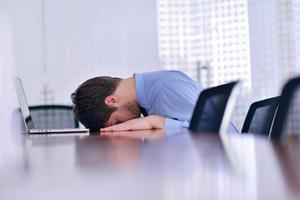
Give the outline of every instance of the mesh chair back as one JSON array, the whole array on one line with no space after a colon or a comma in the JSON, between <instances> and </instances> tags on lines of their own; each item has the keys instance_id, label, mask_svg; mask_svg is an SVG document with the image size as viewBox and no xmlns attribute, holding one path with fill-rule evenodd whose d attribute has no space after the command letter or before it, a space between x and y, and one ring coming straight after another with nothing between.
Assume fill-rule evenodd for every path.
<instances>
[{"instance_id":1,"label":"mesh chair back","mask_svg":"<svg viewBox=\"0 0 300 200\"><path fill-rule=\"evenodd\" d=\"M253 133L268 136L271 128L275 113L277 109L279 101L279 97L274 97L272 98L267 99L260 101L254 102L250 107L244 122L242 130L242 133Z\"/></svg>"},{"instance_id":2,"label":"mesh chair back","mask_svg":"<svg viewBox=\"0 0 300 200\"><path fill-rule=\"evenodd\" d=\"M207 89L202 91L199 96L198 100L193 113L189 129L196 132L211 133L217 133L226 132L228 127L230 123L230 118L238 93L237 86L239 82L235 81L230 83Z\"/></svg>"},{"instance_id":3,"label":"mesh chair back","mask_svg":"<svg viewBox=\"0 0 300 200\"><path fill-rule=\"evenodd\" d=\"M60 105L40 105L38 106L30 106L29 108L35 128L48 129L52 129L71 128L79 128L79 123L75 118L72 110L72 106Z\"/></svg>"},{"instance_id":4,"label":"mesh chair back","mask_svg":"<svg viewBox=\"0 0 300 200\"><path fill-rule=\"evenodd\" d=\"M273 124L270 134L271 139L278 141L283 141L286 135L289 134L300 134L300 81L300 77L298 77L290 80L286 83L283 89L281 94L280 101L277 112L276 113Z\"/></svg>"}]
</instances>

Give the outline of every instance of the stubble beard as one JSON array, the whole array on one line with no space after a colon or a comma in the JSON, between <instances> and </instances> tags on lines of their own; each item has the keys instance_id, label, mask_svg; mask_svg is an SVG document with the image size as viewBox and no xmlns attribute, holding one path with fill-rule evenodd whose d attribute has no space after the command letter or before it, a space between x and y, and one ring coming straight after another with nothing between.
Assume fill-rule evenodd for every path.
<instances>
[{"instance_id":1,"label":"stubble beard","mask_svg":"<svg viewBox=\"0 0 300 200\"><path fill-rule=\"evenodd\" d=\"M135 118L139 118L141 115L141 111L137 103L135 102L130 102L126 103L123 107L124 110L128 110L126 111L129 112L131 114L131 118L133 119Z\"/></svg>"}]
</instances>

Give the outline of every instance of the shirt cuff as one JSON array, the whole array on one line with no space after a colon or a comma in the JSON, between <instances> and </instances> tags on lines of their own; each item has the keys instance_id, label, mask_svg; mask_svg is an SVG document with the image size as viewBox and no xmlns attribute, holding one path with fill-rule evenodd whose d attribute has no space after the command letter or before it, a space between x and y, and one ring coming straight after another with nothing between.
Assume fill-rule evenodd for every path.
<instances>
[{"instance_id":1,"label":"shirt cuff","mask_svg":"<svg viewBox=\"0 0 300 200\"><path fill-rule=\"evenodd\" d=\"M189 126L189 122L187 121L180 121L168 118L167 117L165 123L164 127L167 136L174 135L180 133L182 133L182 129L184 128L188 128Z\"/></svg>"}]
</instances>

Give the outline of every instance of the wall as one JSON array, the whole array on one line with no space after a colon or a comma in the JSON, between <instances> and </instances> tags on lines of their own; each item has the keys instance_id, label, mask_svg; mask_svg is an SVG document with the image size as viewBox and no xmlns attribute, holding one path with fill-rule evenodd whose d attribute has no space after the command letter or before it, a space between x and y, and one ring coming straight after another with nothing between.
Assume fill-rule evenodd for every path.
<instances>
[{"instance_id":1,"label":"wall","mask_svg":"<svg viewBox=\"0 0 300 200\"><path fill-rule=\"evenodd\" d=\"M22 125L23 125L20 114L15 112L18 107L18 105L14 89L12 83L11 77L14 73L13 38L11 32L11 21L7 11L7 4L5 0L0 0L0 176L1 178L2 168L6 165L11 165L10 161L13 161L16 156L19 156L21 146L19 144L19 139L18 135L22 133L23 129Z\"/></svg>"},{"instance_id":2,"label":"wall","mask_svg":"<svg viewBox=\"0 0 300 200\"><path fill-rule=\"evenodd\" d=\"M93 0L53 0L49 1L41 0L34 0L22 1L14 0L11 6L14 17L14 27L16 39L16 62L18 74L23 80L25 89L27 93L29 104L52 103L70 103L70 93L83 81L91 77L101 75L108 75L125 77L131 76L133 72L151 71L159 68L156 17L156 1L140 0L121 1L113 0L103 0L99 1Z\"/></svg>"},{"instance_id":3,"label":"wall","mask_svg":"<svg viewBox=\"0 0 300 200\"><path fill-rule=\"evenodd\" d=\"M297 41L299 40L297 26L299 23L297 11L299 6L296 0L289 1L287 0L280 0L276 1L270 0L252 0L248 2L249 14L251 59L252 75L253 90L255 93L254 97L263 98L279 95L283 85L290 77L297 75L300 71L297 62L298 57L297 50Z\"/></svg>"}]
</instances>

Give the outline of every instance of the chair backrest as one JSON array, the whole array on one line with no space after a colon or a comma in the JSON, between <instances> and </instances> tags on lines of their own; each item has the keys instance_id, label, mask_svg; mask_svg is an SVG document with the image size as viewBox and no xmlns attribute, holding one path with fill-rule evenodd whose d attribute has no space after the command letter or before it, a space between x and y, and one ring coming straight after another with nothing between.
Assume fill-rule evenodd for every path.
<instances>
[{"instance_id":1,"label":"chair backrest","mask_svg":"<svg viewBox=\"0 0 300 200\"><path fill-rule=\"evenodd\" d=\"M230 123L230 119L235 103L236 99L238 95L238 89L239 81L230 82L230 83L218 86L203 90L200 94L196 105L193 113L189 129L195 132L212 133L219 133L226 132L228 127Z\"/></svg>"},{"instance_id":2,"label":"chair backrest","mask_svg":"<svg viewBox=\"0 0 300 200\"><path fill-rule=\"evenodd\" d=\"M47 128L51 129L68 128L79 128L79 123L75 118L74 114L73 113L72 106L62 105L39 105L35 106L29 106L29 108L35 128L43 128L43 129Z\"/></svg>"},{"instance_id":3,"label":"chair backrest","mask_svg":"<svg viewBox=\"0 0 300 200\"><path fill-rule=\"evenodd\" d=\"M300 77L297 77L292 79L287 82L283 88L280 99L280 103L279 103L278 107L271 130L270 135L271 139L278 141L283 141L284 137L288 134L300 134L300 81Z\"/></svg>"},{"instance_id":4,"label":"chair backrest","mask_svg":"<svg viewBox=\"0 0 300 200\"><path fill-rule=\"evenodd\" d=\"M279 97L272 97L274 98L270 98L252 103L250 107L244 122L242 129L242 133L252 133L259 134L267 136L269 136L270 131L275 114L276 111L278 106L279 101Z\"/></svg>"}]
</instances>

